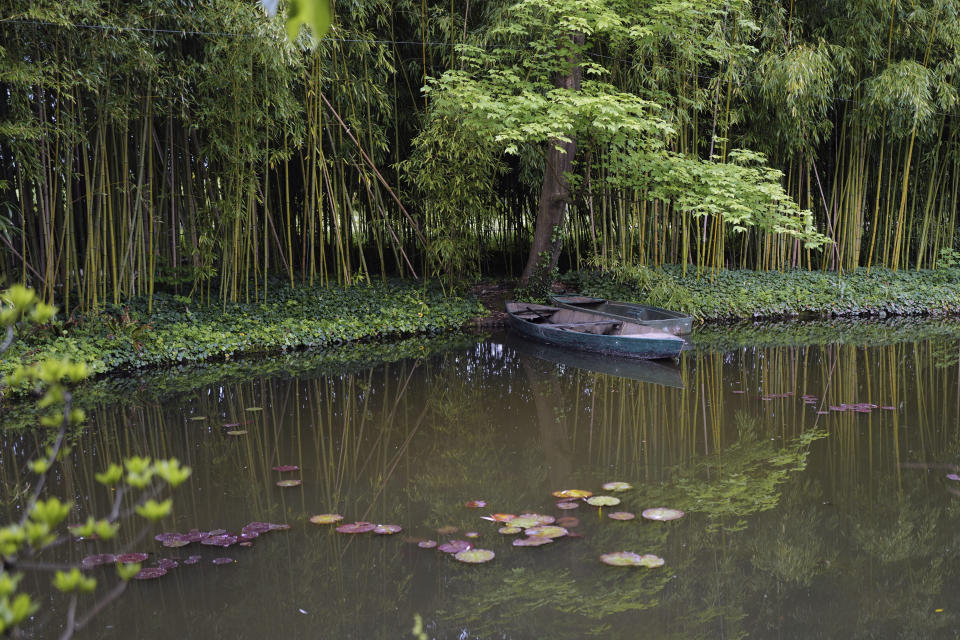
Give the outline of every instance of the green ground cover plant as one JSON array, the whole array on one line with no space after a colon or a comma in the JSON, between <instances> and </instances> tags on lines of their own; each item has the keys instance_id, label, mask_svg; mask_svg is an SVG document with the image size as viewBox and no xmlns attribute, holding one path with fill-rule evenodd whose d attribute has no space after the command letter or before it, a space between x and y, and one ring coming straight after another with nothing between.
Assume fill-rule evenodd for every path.
<instances>
[{"instance_id":1,"label":"green ground cover plant","mask_svg":"<svg viewBox=\"0 0 960 640\"><path fill-rule=\"evenodd\" d=\"M896 271L879 268L861 268L844 273L798 270L760 272L749 270L723 270L707 276L682 275L680 267L668 266L660 270L641 268L626 268L569 272L562 279L568 289L607 298L638 302L685 311L704 321L728 321L744 319L775 319L799 316L820 317L947 315L960 313L960 270L943 268L936 270Z\"/></svg>"},{"instance_id":2,"label":"green ground cover plant","mask_svg":"<svg viewBox=\"0 0 960 640\"><path fill-rule=\"evenodd\" d=\"M50 323L31 332L12 348L0 364L0 373L6 373L19 363L29 363L50 358L66 358L87 363L92 374L239 357L252 354L276 354L304 348L330 347L350 342L437 333L458 328L480 313L480 307L472 299L444 295L438 287L398 282L347 287L275 287L265 303L231 303L221 306L199 306L183 296L154 295L152 314L147 311L146 301L136 299L128 305L106 307L101 313L85 315L71 321Z\"/></svg>"}]
</instances>

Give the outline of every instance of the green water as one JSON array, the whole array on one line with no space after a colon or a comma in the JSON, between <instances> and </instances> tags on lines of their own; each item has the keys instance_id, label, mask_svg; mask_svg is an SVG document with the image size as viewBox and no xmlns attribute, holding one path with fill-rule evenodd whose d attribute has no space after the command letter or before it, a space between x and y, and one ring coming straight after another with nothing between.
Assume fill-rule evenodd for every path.
<instances>
[{"instance_id":1,"label":"green water","mask_svg":"<svg viewBox=\"0 0 960 640\"><path fill-rule=\"evenodd\" d=\"M52 490L81 504L84 512L108 512L111 498L92 475L125 455L176 456L195 472L175 494L175 515L140 535L130 526L117 541L68 544L50 553L49 561L74 561L97 552L144 551L157 558L202 555L198 565L177 567L158 580L135 582L76 638L409 638L417 614L430 638L719 638L956 637L960 596L958 545L960 483L946 477L960 461L958 340L938 331L936 337L870 347L838 344L744 348L722 351L705 346L684 353L676 367L631 379L587 371L517 351L513 342L499 335L430 355L338 373L281 373L158 393L149 379L97 407ZM634 512L659 505L684 509L687 516L674 522L616 521L589 505L561 513L550 492L575 487L599 492L602 482L632 482L617 509ZM583 535L536 548L515 548L481 514L532 512L580 519L570 530ZM165 550L152 536L163 531L224 528L235 531L252 520L291 524L291 530L264 534L249 548L192 546ZM42 596L43 609L25 635L38 638L56 637L65 617L66 598L50 592L33 572L23 587ZM420 549L410 538L454 539L478 531L474 544L497 553L488 565L465 565L434 549ZM338 511L348 519L402 525L397 536L347 535L308 522L309 515ZM7 434L0 462L6 502L19 479L16 463L34 452L35 436ZM623 550L660 555L666 564L658 569L607 567L598 556ZM95 569L103 594L116 582L111 570ZM875 409L830 411L844 403L876 403ZM298 465L300 472L281 474L270 469L279 464ZM278 488L280 478L302 478L300 487ZM233 423L248 433L229 437L221 425ZM468 510L465 500L487 500L487 509ZM89 595L80 601L81 614L97 601ZM235 563L214 567L215 557L231 557ZM440 527L457 527L458 533L439 535Z\"/></svg>"}]
</instances>

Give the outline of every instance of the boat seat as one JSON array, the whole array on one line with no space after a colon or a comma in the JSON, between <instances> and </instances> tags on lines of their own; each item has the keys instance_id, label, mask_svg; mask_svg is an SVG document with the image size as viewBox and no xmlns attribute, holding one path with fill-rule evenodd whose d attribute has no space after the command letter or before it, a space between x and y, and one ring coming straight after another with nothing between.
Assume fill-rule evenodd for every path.
<instances>
[{"instance_id":1,"label":"boat seat","mask_svg":"<svg viewBox=\"0 0 960 640\"><path fill-rule=\"evenodd\" d=\"M622 327L622 323L617 321L593 321L591 322L562 323L550 325L555 328L582 333L588 333L598 335L606 335Z\"/></svg>"}]
</instances>

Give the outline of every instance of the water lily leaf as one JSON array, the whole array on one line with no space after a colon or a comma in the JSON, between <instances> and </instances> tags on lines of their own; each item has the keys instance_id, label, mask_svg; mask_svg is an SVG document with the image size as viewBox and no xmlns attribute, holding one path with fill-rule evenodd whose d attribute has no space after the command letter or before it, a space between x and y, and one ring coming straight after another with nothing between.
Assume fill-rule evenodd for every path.
<instances>
[{"instance_id":1,"label":"water lily leaf","mask_svg":"<svg viewBox=\"0 0 960 640\"><path fill-rule=\"evenodd\" d=\"M653 508L644 510L641 515L645 519L661 521L666 521L678 519L684 516L684 512L680 510L660 507L662 508Z\"/></svg>"},{"instance_id":2,"label":"water lily leaf","mask_svg":"<svg viewBox=\"0 0 960 640\"><path fill-rule=\"evenodd\" d=\"M464 537L472 539L474 538L478 538L480 535L478 532L474 531L464 532Z\"/></svg>"},{"instance_id":3,"label":"water lily leaf","mask_svg":"<svg viewBox=\"0 0 960 640\"><path fill-rule=\"evenodd\" d=\"M662 558L652 554L646 554L641 557L641 564L646 567L653 568L659 567L665 565L665 560Z\"/></svg>"},{"instance_id":4,"label":"water lily leaf","mask_svg":"<svg viewBox=\"0 0 960 640\"><path fill-rule=\"evenodd\" d=\"M565 536L569 532L564 527L549 525L544 525L526 529L524 533L528 536L533 536L551 538L556 538Z\"/></svg>"},{"instance_id":5,"label":"water lily leaf","mask_svg":"<svg viewBox=\"0 0 960 640\"><path fill-rule=\"evenodd\" d=\"M525 529L531 527L537 526L541 524L539 520L533 517L525 516L517 516L509 521L507 524L514 527L519 527Z\"/></svg>"},{"instance_id":6,"label":"water lily leaf","mask_svg":"<svg viewBox=\"0 0 960 640\"><path fill-rule=\"evenodd\" d=\"M245 410L249 412L256 412L263 411L263 407L252 406L254 407L247 407Z\"/></svg>"},{"instance_id":7,"label":"water lily leaf","mask_svg":"<svg viewBox=\"0 0 960 640\"><path fill-rule=\"evenodd\" d=\"M182 562L185 565L193 565L198 563L202 556L196 555L192 555Z\"/></svg>"},{"instance_id":8,"label":"water lily leaf","mask_svg":"<svg viewBox=\"0 0 960 640\"><path fill-rule=\"evenodd\" d=\"M226 432L226 435L233 436L241 436L247 434L247 430L231 430Z\"/></svg>"},{"instance_id":9,"label":"water lily leaf","mask_svg":"<svg viewBox=\"0 0 960 640\"><path fill-rule=\"evenodd\" d=\"M602 485L602 488L607 491L619 492L626 491L632 488L632 485L626 482L616 481L612 482L609 482Z\"/></svg>"},{"instance_id":10,"label":"water lily leaf","mask_svg":"<svg viewBox=\"0 0 960 640\"><path fill-rule=\"evenodd\" d=\"M168 538L162 542L162 546L169 548L180 548L188 545L191 541L185 540L182 536L177 538Z\"/></svg>"},{"instance_id":11,"label":"water lily leaf","mask_svg":"<svg viewBox=\"0 0 960 640\"><path fill-rule=\"evenodd\" d=\"M518 547L535 547L545 545L553 542L553 539L545 536L530 536L528 537L515 539L512 544Z\"/></svg>"},{"instance_id":12,"label":"water lily leaf","mask_svg":"<svg viewBox=\"0 0 960 640\"><path fill-rule=\"evenodd\" d=\"M486 516L481 516L481 518L489 521L496 522L508 522L517 516L514 514L497 513Z\"/></svg>"},{"instance_id":13,"label":"water lily leaf","mask_svg":"<svg viewBox=\"0 0 960 640\"><path fill-rule=\"evenodd\" d=\"M271 468L275 471L282 472L290 472L299 470L299 466L295 465L279 465Z\"/></svg>"},{"instance_id":14,"label":"water lily leaf","mask_svg":"<svg viewBox=\"0 0 960 640\"><path fill-rule=\"evenodd\" d=\"M585 501L590 505L599 507L614 506L621 503L621 499L611 496L602 496L594 496L586 499Z\"/></svg>"},{"instance_id":15,"label":"water lily leaf","mask_svg":"<svg viewBox=\"0 0 960 640\"><path fill-rule=\"evenodd\" d=\"M238 537L227 533L228 534L224 534L213 536L207 536L200 541L201 544L207 546L217 546L225 548L237 543L238 541Z\"/></svg>"},{"instance_id":16,"label":"water lily leaf","mask_svg":"<svg viewBox=\"0 0 960 640\"><path fill-rule=\"evenodd\" d=\"M947 479L954 481L960 481L960 475L959 475L955 473L950 473L952 474L947 474Z\"/></svg>"},{"instance_id":17,"label":"water lily leaf","mask_svg":"<svg viewBox=\"0 0 960 640\"><path fill-rule=\"evenodd\" d=\"M212 560L212 564L216 565L220 565L231 564L235 562L232 558L226 557L219 557Z\"/></svg>"},{"instance_id":18,"label":"water lily leaf","mask_svg":"<svg viewBox=\"0 0 960 640\"><path fill-rule=\"evenodd\" d=\"M437 541L433 540L423 540L417 543L418 547L426 549L433 548L437 546Z\"/></svg>"},{"instance_id":19,"label":"water lily leaf","mask_svg":"<svg viewBox=\"0 0 960 640\"><path fill-rule=\"evenodd\" d=\"M607 514L609 518L620 521L626 521L631 520L635 518L635 514L628 512L622 511L618 511Z\"/></svg>"},{"instance_id":20,"label":"water lily leaf","mask_svg":"<svg viewBox=\"0 0 960 640\"><path fill-rule=\"evenodd\" d=\"M457 552L454 556L455 559L464 563L483 563L488 562L495 557L495 553L492 551L484 549L469 549L463 551Z\"/></svg>"},{"instance_id":21,"label":"water lily leaf","mask_svg":"<svg viewBox=\"0 0 960 640\"><path fill-rule=\"evenodd\" d=\"M509 535L518 534L524 530L522 528L513 526L505 526L498 529L498 533L505 535Z\"/></svg>"},{"instance_id":22,"label":"water lily leaf","mask_svg":"<svg viewBox=\"0 0 960 640\"><path fill-rule=\"evenodd\" d=\"M374 534L383 535L392 535L402 531L402 527L398 525L390 524L382 525L384 524L379 524L372 530Z\"/></svg>"},{"instance_id":23,"label":"water lily leaf","mask_svg":"<svg viewBox=\"0 0 960 640\"><path fill-rule=\"evenodd\" d=\"M339 514L321 514L312 516L309 520L312 523L320 525L332 524L343 520L343 516Z\"/></svg>"},{"instance_id":24,"label":"water lily leaf","mask_svg":"<svg viewBox=\"0 0 960 640\"><path fill-rule=\"evenodd\" d=\"M91 569L98 566L115 563L117 560L116 556L112 554L99 554L85 557L81 561L81 568L86 569Z\"/></svg>"},{"instance_id":25,"label":"water lily leaf","mask_svg":"<svg viewBox=\"0 0 960 640\"><path fill-rule=\"evenodd\" d=\"M207 419L207 417L205 416L194 416L189 419L192 421L202 421Z\"/></svg>"},{"instance_id":26,"label":"water lily leaf","mask_svg":"<svg viewBox=\"0 0 960 640\"><path fill-rule=\"evenodd\" d=\"M287 480L281 480L276 482L276 486L285 488L298 486L302 484L302 481L298 479L289 479Z\"/></svg>"},{"instance_id":27,"label":"water lily leaf","mask_svg":"<svg viewBox=\"0 0 960 640\"><path fill-rule=\"evenodd\" d=\"M642 566L642 556L632 552L623 551L604 554L600 556L601 562L611 566Z\"/></svg>"},{"instance_id":28,"label":"water lily leaf","mask_svg":"<svg viewBox=\"0 0 960 640\"><path fill-rule=\"evenodd\" d=\"M579 508L579 503L570 501L561 501L556 503L556 508L563 510L570 510Z\"/></svg>"},{"instance_id":29,"label":"water lily leaf","mask_svg":"<svg viewBox=\"0 0 960 640\"><path fill-rule=\"evenodd\" d=\"M178 567L179 563L176 559L170 558L162 558L157 561L157 567L167 570Z\"/></svg>"},{"instance_id":30,"label":"water lily leaf","mask_svg":"<svg viewBox=\"0 0 960 640\"><path fill-rule=\"evenodd\" d=\"M567 489L553 492L552 494L554 497L561 498L571 499L588 498L594 494L590 491L575 489Z\"/></svg>"},{"instance_id":31,"label":"water lily leaf","mask_svg":"<svg viewBox=\"0 0 960 640\"><path fill-rule=\"evenodd\" d=\"M140 580L156 579L166 575L167 571L160 567L151 567L142 569L135 575L134 574L133 579Z\"/></svg>"},{"instance_id":32,"label":"water lily leaf","mask_svg":"<svg viewBox=\"0 0 960 640\"><path fill-rule=\"evenodd\" d=\"M336 528L337 532L348 534L355 534L364 533L372 531L376 528L376 525L372 523L362 521L358 521L353 523L341 525Z\"/></svg>"},{"instance_id":33,"label":"water lily leaf","mask_svg":"<svg viewBox=\"0 0 960 640\"><path fill-rule=\"evenodd\" d=\"M464 540L452 540L436 547L440 551L446 553L454 554L463 551L468 550L473 548L472 543Z\"/></svg>"},{"instance_id":34,"label":"water lily leaf","mask_svg":"<svg viewBox=\"0 0 960 640\"><path fill-rule=\"evenodd\" d=\"M116 563L128 564L139 563L144 561L148 558L148 554L144 553L137 552L131 553L116 555Z\"/></svg>"}]
</instances>

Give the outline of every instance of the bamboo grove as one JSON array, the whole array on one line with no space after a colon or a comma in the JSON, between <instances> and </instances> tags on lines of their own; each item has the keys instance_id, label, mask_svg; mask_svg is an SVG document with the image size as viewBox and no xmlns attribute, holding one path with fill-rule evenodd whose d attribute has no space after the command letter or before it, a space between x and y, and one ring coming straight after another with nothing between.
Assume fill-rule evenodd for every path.
<instances>
[{"instance_id":1,"label":"bamboo grove","mask_svg":"<svg viewBox=\"0 0 960 640\"><path fill-rule=\"evenodd\" d=\"M529 147L514 155L490 154L487 141L466 136L453 120L438 128L425 84L451 70L463 69L470 51L491 50L496 30L509 31L513 1L363 0L333 2L335 24L326 38L286 41L281 18L268 18L253 0L122 2L118 0L2 0L0 15L0 264L5 282L25 281L69 309L88 309L165 289L208 302L256 300L279 281L343 284L390 276L517 274L530 241L544 169L542 147ZM696 0L684 3L629 3L618 0L580 0L629 17L634 38L628 48L590 39L581 67L622 91L648 102L665 124L662 147L722 172L752 151L764 154L783 190L831 242L811 251L796 237L768 228L737 225L653 189L617 180L614 154L597 141L579 140L560 265L572 268L680 263L702 269L733 268L775 269L929 268L954 257L960 154L957 100L960 53L960 0L846 0L840 3ZM531 12L557 0L521 0Z\"/></svg>"}]
</instances>

